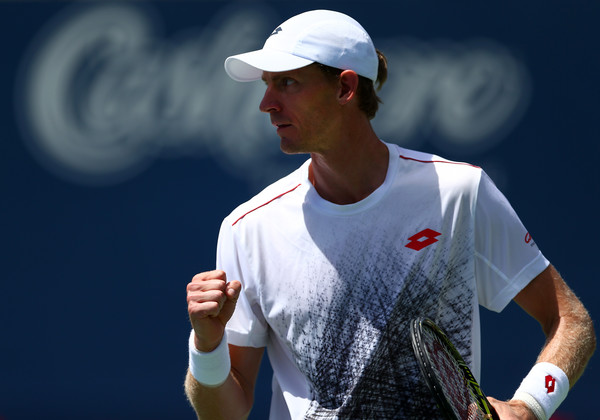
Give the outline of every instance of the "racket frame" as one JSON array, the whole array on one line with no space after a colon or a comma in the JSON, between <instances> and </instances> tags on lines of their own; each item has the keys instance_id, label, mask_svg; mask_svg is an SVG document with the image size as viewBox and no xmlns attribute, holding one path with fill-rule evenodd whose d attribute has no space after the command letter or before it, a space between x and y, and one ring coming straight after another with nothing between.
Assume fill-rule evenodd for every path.
<instances>
[{"instance_id":1,"label":"racket frame","mask_svg":"<svg viewBox=\"0 0 600 420\"><path fill-rule=\"evenodd\" d=\"M443 343L445 348L457 363L463 375L472 396L473 396L478 407L484 414L484 418L498 420L499 418L496 412L487 399L467 364L443 330L431 320L427 318L420 317L412 320L410 326L413 349L425 381L433 394L441 410L449 420L463 420L457 418L454 411L445 394L442 386L433 369L431 359L422 339L422 332L424 328L430 329Z\"/></svg>"}]
</instances>

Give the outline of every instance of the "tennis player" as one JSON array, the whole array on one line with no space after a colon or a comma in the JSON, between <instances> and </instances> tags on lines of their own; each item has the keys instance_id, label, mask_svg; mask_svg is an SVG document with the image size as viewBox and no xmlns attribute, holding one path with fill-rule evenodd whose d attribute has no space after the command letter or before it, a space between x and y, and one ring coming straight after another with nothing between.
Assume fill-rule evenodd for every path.
<instances>
[{"instance_id":1,"label":"tennis player","mask_svg":"<svg viewBox=\"0 0 600 420\"><path fill-rule=\"evenodd\" d=\"M270 419L405 419L441 417L413 356L409 332L410 319L425 315L444 328L479 380L480 360L479 305L499 313L512 299L541 324L547 339L537 361L509 402L490 399L502 419L548 419L581 375L595 347L595 336L589 314L538 248L508 202L481 168L402 148L378 138L370 123L380 105L376 93L387 77L387 62L362 26L352 18L334 11L316 10L297 15L275 28L261 49L227 58L225 71L236 81L263 81L266 90L259 109L269 115L285 154L309 153L308 161L240 206L224 219L218 236L216 270L197 274L187 286L188 311L192 327L189 343L190 362L185 391L200 419L245 419L253 404L253 391L265 347L274 371Z\"/></svg>"}]
</instances>

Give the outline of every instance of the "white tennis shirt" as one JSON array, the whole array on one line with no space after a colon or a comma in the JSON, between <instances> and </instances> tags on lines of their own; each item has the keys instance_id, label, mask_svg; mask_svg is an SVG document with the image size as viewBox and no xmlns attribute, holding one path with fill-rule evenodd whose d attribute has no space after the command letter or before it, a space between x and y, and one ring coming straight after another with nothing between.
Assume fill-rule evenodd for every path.
<instances>
[{"instance_id":1,"label":"white tennis shirt","mask_svg":"<svg viewBox=\"0 0 600 420\"><path fill-rule=\"evenodd\" d=\"M479 305L500 312L518 292L549 265L503 195L480 168L387 144L391 154L385 182L365 200L349 205L335 205L321 198L307 178L310 160L233 211L222 223L217 250L217 268L225 270L229 280L239 279L244 289L227 330L229 343L239 346L266 347L274 372L271 419L420 418L425 400L431 402L431 396L421 379L410 342L409 321L416 316L430 317L447 332L479 380L480 360Z\"/></svg>"}]
</instances>

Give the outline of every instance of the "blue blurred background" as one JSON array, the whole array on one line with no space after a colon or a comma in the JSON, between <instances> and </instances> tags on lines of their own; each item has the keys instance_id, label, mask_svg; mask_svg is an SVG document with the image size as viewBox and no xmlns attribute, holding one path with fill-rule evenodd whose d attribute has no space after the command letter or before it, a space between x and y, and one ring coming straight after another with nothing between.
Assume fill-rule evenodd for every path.
<instances>
[{"instance_id":1,"label":"blue blurred background","mask_svg":"<svg viewBox=\"0 0 600 420\"><path fill-rule=\"evenodd\" d=\"M600 312L598 276L595 268L598 248L600 199L599 140L600 56L598 52L600 5L598 1L514 0L478 2L437 0L359 1L212 1L0 2L2 61L0 72L2 138L0 148L1 267L0 298L0 420L59 419L121 420L128 419L194 419L181 388L187 364L188 325L184 287L195 273L213 268L217 230L222 218L237 205L305 159L280 155L277 136L258 110L263 84L237 84L226 77L222 65L225 56L259 47L275 26L290 16L309 9L328 8L348 13L361 22L390 60L390 78L381 93L384 104L373 123L379 135L387 141L483 166L510 200L543 252L556 266L596 319ZM513 303L499 315L482 309L483 337L483 389L501 399L510 398L544 342L540 328ZM599 418L594 398L598 393L599 362L595 358L554 418L564 419ZM259 381L252 419L265 419L269 409L270 369L266 360Z\"/></svg>"}]
</instances>

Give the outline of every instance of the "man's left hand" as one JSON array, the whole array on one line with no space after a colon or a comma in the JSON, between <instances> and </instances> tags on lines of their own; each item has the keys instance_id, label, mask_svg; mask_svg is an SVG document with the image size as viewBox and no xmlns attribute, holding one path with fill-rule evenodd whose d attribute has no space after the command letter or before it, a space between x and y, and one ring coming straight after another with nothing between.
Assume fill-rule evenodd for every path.
<instances>
[{"instance_id":1,"label":"man's left hand","mask_svg":"<svg viewBox=\"0 0 600 420\"><path fill-rule=\"evenodd\" d=\"M534 414L524 402L519 400L501 401L491 397L486 397L496 411L501 420L538 420Z\"/></svg>"}]
</instances>

